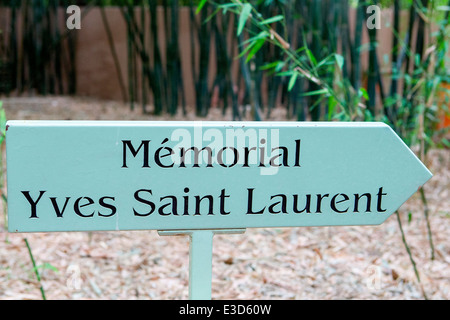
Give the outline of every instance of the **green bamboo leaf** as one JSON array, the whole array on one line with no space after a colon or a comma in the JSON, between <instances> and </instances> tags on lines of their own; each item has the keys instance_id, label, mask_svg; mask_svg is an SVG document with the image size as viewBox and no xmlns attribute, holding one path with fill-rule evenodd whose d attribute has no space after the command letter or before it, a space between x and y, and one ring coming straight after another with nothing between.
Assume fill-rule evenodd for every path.
<instances>
[{"instance_id":1,"label":"green bamboo leaf","mask_svg":"<svg viewBox=\"0 0 450 320\"><path fill-rule=\"evenodd\" d=\"M272 69L277 67L280 62L278 61L274 61L276 62L268 63L264 65L259 68L261 70L267 70Z\"/></svg>"},{"instance_id":2,"label":"green bamboo leaf","mask_svg":"<svg viewBox=\"0 0 450 320\"><path fill-rule=\"evenodd\" d=\"M277 76L293 76L291 75L295 72L289 70L287 71L285 71L277 73Z\"/></svg>"},{"instance_id":3,"label":"green bamboo leaf","mask_svg":"<svg viewBox=\"0 0 450 320\"><path fill-rule=\"evenodd\" d=\"M445 138L443 138L440 142L445 146L449 148L450 148L450 140L449 140Z\"/></svg>"},{"instance_id":4,"label":"green bamboo leaf","mask_svg":"<svg viewBox=\"0 0 450 320\"><path fill-rule=\"evenodd\" d=\"M334 97L330 97L328 103L328 121L331 121L335 113L336 105L337 107L337 102L335 98Z\"/></svg>"},{"instance_id":5,"label":"green bamboo leaf","mask_svg":"<svg viewBox=\"0 0 450 320\"><path fill-rule=\"evenodd\" d=\"M253 42L260 39L264 39L270 36L270 34L266 31L262 31L257 35L255 36L250 38L242 43L243 44L245 44Z\"/></svg>"},{"instance_id":6,"label":"green bamboo leaf","mask_svg":"<svg viewBox=\"0 0 450 320\"><path fill-rule=\"evenodd\" d=\"M251 50L250 50L246 60L246 62L249 62L254 55L259 51L264 44L265 43L265 39L260 39L254 42L256 43L253 45Z\"/></svg>"},{"instance_id":7,"label":"green bamboo leaf","mask_svg":"<svg viewBox=\"0 0 450 320\"><path fill-rule=\"evenodd\" d=\"M206 4L207 0L201 0L197 8L196 13L197 14L199 13L205 4Z\"/></svg>"},{"instance_id":8,"label":"green bamboo leaf","mask_svg":"<svg viewBox=\"0 0 450 320\"><path fill-rule=\"evenodd\" d=\"M220 8L217 8L210 16L205 19L204 23L206 23L210 21L213 17L217 15L217 14L220 10Z\"/></svg>"},{"instance_id":9,"label":"green bamboo leaf","mask_svg":"<svg viewBox=\"0 0 450 320\"><path fill-rule=\"evenodd\" d=\"M5 112L3 108L3 103L4 102L0 101L0 147L3 142L5 138L6 132L6 117Z\"/></svg>"},{"instance_id":10,"label":"green bamboo leaf","mask_svg":"<svg viewBox=\"0 0 450 320\"><path fill-rule=\"evenodd\" d=\"M245 48L238 56L237 58L241 58L242 57L249 52L249 51L257 42L258 41L254 41L252 42L246 47Z\"/></svg>"},{"instance_id":11,"label":"green bamboo leaf","mask_svg":"<svg viewBox=\"0 0 450 320\"><path fill-rule=\"evenodd\" d=\"M257 35L243 42L243 44L249 43L249 45L238 55L238 59L239 58L243 57L248 51L250 55L251 54L250 58L247 57L247 63L255 54L255 53L259 51L264 43L266 38L269 36L269 32L263 31Z\"/></svg>"},{"instance_id":12,"label":"green bamboo leaf","mask_svg":"<svg viewBox=\"0 0 450 320\"><path fill-rule=\"evenodd\" d=\"M239 17L238 27L237 32L237 36L239 36L242 32L250 14L252 9L252 6L249 4L247 3L243 5L242 10Z\"/></svg>"},{"instance_id":13,"label":"green bamboo leaf","mask_svg":"<svg viewBox=\"0 0 450 320\"><path fill-rule=\"evenodd\" d=\"M229 3L225 4L222 4L218 5L219 8L223 10L223 14L226 14L228 10L228 9L239 6L239 4L235 3Z\"/></svg>"},{"instance_id":14,"label":"green bamboo leaf","mask_svg":"<svg viewBox=\"0 0 450 320\"><path fill-rule=\"evenodd\" d=\"M306 52L309 59L312 65L313 66L317 66L317 61L313 54L312 53L310 49L306 48Z\"/></svg>"},{"instance_id":15,"label":"green bamboo leaf","mask_svg":"<svg viewBox=\"0 0 450 320\"><path fill-rule=\"evenodd\" d=\"M367 100L369 100L369 96L365 88L360 88L359 91L359 95L364 97Z\"/></svg>"},{"instance_id":16,"label":"green bamboo leaf","mask_svg":"<svg viewBox=\"0 0 450 320\"><path fill-rule=\"evenodd\" d=\"M421 55L417 53L414 57L415 59L414 58L415 64L416 66L420 66L421 62Z\"/></svg>"},{"instance_id":17,"label":"green bamboo leaf","mask_svg":"<svg viewBox=\"0 0 450 320\"><path fill-rule=\"evenodd\" d=\"M344 57L342 55L336 54L334 56L337 64L340 70L342 70L344 63Z\"/></svg>"},{"instance_id":18,"label":"green bamboo leaf","mask_svg":"<svg viewBox=\"0 0 450 320\"><path fill-rule=\"evenodd\" d=\"M288 87L288 91L291 91L295 84L298 77L298 72L294 72L291 77L289 81Z\"/></svg>"},{"instance_id":19,"label":"green bamboo leaf","mask_svg":"<svg viewBox=\"0 0 450 320\"><path fill-rule=\"evenodd\" d=\"M330 61L330 58L333 56L329 56L327 57L318 63L315 67L315 69L319 69L320 68L324 65L330 65L335 63L332 61Z\"/></svg>"},{"instance_id":20,"label":"green bamboo leaf","mask_svg":"<svg viewBox=\"0 0 450 320\"><path fill-rule=\"evenodd\" d=\"M57 268L49 263L46 262L46 263L39 265L34 268L33 267L33 272L35 272L35 269L41 269L45 270L46 269L51 270L55 272L59 272L58 268Z\"/></svg>"},{"instance_id":21,"label":"green bamboo leaf","mask_svg":"<svg viewBox=\"0 0 450 320\"><path fill-rule=\"evenodd\" d=\"M426 143L427 142L430 146L434 146L435 144L433 140L424 132L423 131L422 135Z\"/></svg>"},{"instance_id":22,"label":"green bamboo leaf","mask_svg":"<svg viewBox=\"0 0 450 320\"><path fill-rule=\"evenodd\" d=\"M286 64L284 61L274 61L276 62L269 63L264 65L259 68L261 70L269 70L273 69L274 74L275 73L279 73L283 68Z\"/></svg>"},{"instance_id":23,"label":"green bamboo leaf","mask_svg":"<svg viewBox=\"0 0 450 320\"><path fill-rule=\"evenodd\" d=\"M262 25L270 24L276 22L280 21L284 19L283 15L280 15L276 16L266 19L259 23Z\"/></svg>"},{"instance_id":24,"label":"green bamboo leaf","mask_svg":"<svg viewBox=\"0 0 450 320\"><path fill-rule=\"evenodd\" d=\"M329 93L328 89L325 88L323 89L307 92L302 94L302 96L308 96L321 95L323 94L328 95Z\"/></svg>"},{"instance_id":25,"label":"green bamboo leaf","mask_svg":"<svg viewBox=\"0 0 450 320\"><path fill-rule=\"evenodd\" d=\"M319 97L312 106L309 107L310 112L311 111L315 109L319 104L320 106L320 103L324 100L325 96L326 95L323 95Z\"/></svg>"}]
</instances>

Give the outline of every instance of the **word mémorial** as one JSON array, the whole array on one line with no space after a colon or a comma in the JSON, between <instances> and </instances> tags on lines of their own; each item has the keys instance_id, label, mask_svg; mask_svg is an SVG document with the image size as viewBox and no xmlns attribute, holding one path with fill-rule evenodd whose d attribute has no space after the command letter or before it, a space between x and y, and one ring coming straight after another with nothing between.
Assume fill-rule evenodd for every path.
<instances>
[{"instance_id":1,"label":"word m\u00e9morial","mask_svg":"<svg viewBox=\"0 0 450 320\"><path fill-rule=\"evenodd\" d=\"M181 168L211 168L216 167L231 168L237 166L248 168L252 166L259 167L300 167L301 139L294 140L291 149L286 146L274 145L268 146L266 139L260 139L258 145L252 146L192 146L188 147L180 146L171 147L165 144L170 140L166 138L152 151L152 140L142 140L138 141L122 140L122 168L128 168L133 157L138 162L141 168L150 168L155 165L161 168L172 168L176 167Z\"/></svg>"}]
</instances>

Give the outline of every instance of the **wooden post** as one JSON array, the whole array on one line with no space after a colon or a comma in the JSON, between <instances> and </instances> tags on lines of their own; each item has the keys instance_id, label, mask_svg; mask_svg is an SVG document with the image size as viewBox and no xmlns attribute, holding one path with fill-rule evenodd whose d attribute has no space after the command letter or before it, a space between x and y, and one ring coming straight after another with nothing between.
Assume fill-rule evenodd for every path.
<instances>
[{"instance_id":1,"label":"wooden post","mask_svg":"<svg viewBox=\"0 0 450 320\"><path fill-rule=\"evenodd\" d=\"M192 230L158 231L159 236L190 235L190 249L189 272L189 300L211 300L212 274L212 260L213 238L214 234L241 234L245 232L245 229L220 229L216 230Z\"/></svg>"}]
</instances>

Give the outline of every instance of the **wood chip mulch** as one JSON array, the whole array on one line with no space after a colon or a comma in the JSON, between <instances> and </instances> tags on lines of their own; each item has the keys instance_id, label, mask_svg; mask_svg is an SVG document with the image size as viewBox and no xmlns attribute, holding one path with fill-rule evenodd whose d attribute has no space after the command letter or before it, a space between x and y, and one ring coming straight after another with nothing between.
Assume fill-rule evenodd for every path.
<instances>
[{"instance_id":1,"label":"wood chip mulch","mask_svg":"<svg viewBox=\"0 0 450 320\"><path fill-rule=\"evenodd\" d=\"M240 235L216 235L214 239L212 293L214 299L423 299L425 293L428 299L448 300L450 296L450 150L431 150L426 163L435 176L424 186L430 209L430 221L436 258L432 261L426 222L418 192L400 208L400 212L406 237L420 274L419 284L403 244L395 213L381 226L359 227L323 227L251 229ZM5 229L4 206L0 211L0 299L42 299L24 239L28 239L41 276L41 280L47 299L188 299L189 259L189 239L185 237L161 237L154 231L91 232L16 234L8 233ZM82 98L52 97L48 98L3 98L7 119L135 120L140 119L172 119L168 117L144 116L137 111L130 112L127 106L117 102L108 102ZM213 110L206 120L223 120L221 110ZM276 109L272 115L274 119L283 118L283 112ZM186 120L180 115L173 120ZM195 116L188 116L188 120L195 120Z\"/></svg>"}]
</instances>

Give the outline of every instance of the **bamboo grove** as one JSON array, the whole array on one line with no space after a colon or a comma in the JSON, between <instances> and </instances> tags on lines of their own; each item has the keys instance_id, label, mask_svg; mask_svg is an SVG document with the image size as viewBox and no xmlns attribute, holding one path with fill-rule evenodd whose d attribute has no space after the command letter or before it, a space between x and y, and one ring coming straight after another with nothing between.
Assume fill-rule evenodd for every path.
<instances>
[{"instance_id":1,"label":"bamboo grove","mask_svg":"<svg viewBox=\"0 0 450 320\"><path fill-rule=\"evenodd\" d=\"M449 129L439 127L440 113L449 113L450 97L450 67L448 63L450 38L450 0L384 0L380 1L336 0L170 0L90 0L80 1L58 0L2 0L0 6L0 94L77 94L77 72L76 68L77 32L66 28L66 8L73 3L82 7L82 17L98 6L106 34L123 98L133 109L140 106L143 113L164 114L188 113L193 109L197 116L206 117L212 106L222 108L224 114L231 111L233 120L249 119L260 120L268 119L275 108L284 108L288 118L303 121L382 121L388 123L410 147L414 147L423 162L429 149L440 144L450 147L449 141L443 137ZM115 6L121 13L127 36L127 73L123 74L114 43L114 35L107 14L106 6ZM372 4L390 11L380 28L369 28ZM182 11L188 13L189 47L180 47L180 16ZM422 187L420 193L426 220L432 260L435 256L431 227L428 220L429 210L425 193ZM186 52L190 52L191 79L183 75L182 56ZM420 284L419 275L404 234L398 210L397 217L403 240ZM193 106L187 105L187 84L188 80L194 89L195 102ZM389 39L383 39L380 32L388 29ZM381 44L390 48L381 52Z\"/></svg>"},{"instance_id":2,"label":"bamboo grove","mask_svg":"<svg viewBox=\"0 0 450 320\"><path fill-rule=\"evenodd\" d=\"M102 9L102 23L105 27L117 70L121 70L113 44L114 38L103 7L112 5L119 7L127 29L128 41L127 75L117 72L123 96L133 109L140 103L144 112L167 113L187 112L185 85L182 75L181 56L188 49L191 54L192 81L195 91L195 114L206 117L215 97L225 114L230 107L234 120L241 119L250 105L253 118L258 121L267 117L276 106L286 108L288 117L300 120L342 120L327 95L322 99L320 85L308 78L298 77L292 82L292 74L286 73L283 47L266 45L262 41L250 42L259 33L257 26L248 23L237 37L238 17L224 10L227 2L188 0L147 1L113 0L107 1L11 0L1 2L2 6L9 7L9 25L1 32L0 61L1 79L0 90L4 92L20 92L35 91L40 94L76 94L76 32L65 29L64 20L67 16L64 10L57 10L74 3L82 6L84 16L94 5ZM350 120L385 119L398 130L408 126L415 116L417 89L431 63L435 65L433 73L441 75L442 82L447 76L444 62L448 45L448 10L431 22L432 13L449 6L449 1L410 0L370 1L340 0L256 1L249 1L263 18L282 17L270 24L273 31L288 43L309 66L322 81L340 90L339 95L356 111ZM379 52L378 29L366 27L369 18L368 7L374 3L392 10L392 21L383 21L393 34L389 61L391 70L381 73L380 62L387 57ZM179 16L181 10L189 10L190 48L179 48ZM336 65L326 59L336 53L342 58L340 78L336 79ZM431 23L438 25L440 36L429 37ZM164 28L164 39L160 39L158 28ZM437 88L428 88L428 95ZM197 10L200 2L203 8Z\"/></svg>"},{"instance_id":3,"label":"bamboo grove","mask_svg":"<svg viewBox=\"0 0 450 320\"><path fill-rule=\"evenodd\" d=\"M16 90L20 92L35 92L39 94L74 94L76 90L76 70L75 66L76 34L67 31L58 11L59 6L69 5L69 1L50 0L46 1L16 0L1 1L0 5L4 8L8 6L9 14L6 25L2 22L0 37L0 92L8 92Z\"/></svg>"}]
</instances>

